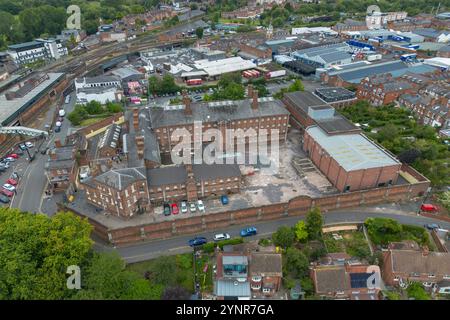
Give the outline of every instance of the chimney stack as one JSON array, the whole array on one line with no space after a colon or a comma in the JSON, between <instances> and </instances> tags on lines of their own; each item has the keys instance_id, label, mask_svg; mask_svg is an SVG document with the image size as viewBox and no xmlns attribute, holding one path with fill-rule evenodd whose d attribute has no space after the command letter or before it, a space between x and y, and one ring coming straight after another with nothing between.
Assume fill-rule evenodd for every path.
<instances>
[{"instance_id":1,"label":"chimney stack","mask_svg":"<svg viewBox=\"0 0 450 320\"><path fill-rule=\"evenodd\" d=\"M62 146L61 140L58 138L54 140L54 143L56 148L61 148Z\"/></svg>"},{"instance_id":2,"label":"chimney stack","mask_svg":"<svg viewBox=\"0 0 450 320\"><path fill-rule=\"evenodd\" d=\"M258 92L257 90L253 90L252 101L252 106L251 104L252 109L257 110L258 108Z\"/></svg>"},{"instance_id":3,"label":"chimney stack","mask_svg":"<svg viewBox=\"0 0 450 320\"><path fill-rule=\"evenodd\" d=\"M183 90L182 93L183 99L182 99L185 106L185 114L188 115L192 115L191 102L191 100L189 96L188 95L186 90Z\"/></svg>"},{"instance_id":4,"label":"chimney stack","mask_svg":"<svg viewBox=\"0 0 450 320\"><path fill-rule=\"evenodd\" d=\"M144 136L142 135L136 135L135 138L135 142L136 142L138 158L141 159L144 157L144 151L145 145Z\"/></svg>"},{"instance_id":5,"label":"chimney stack","mask_svg":"<svg viewBox=\"0 0 450 320\"><path fill-rule=\"evenodd\" d=\"M247 86L248 96L248 97L252 98L253 96L253 91L254 93L253 87L254 86L250 84Z\"/></svg>"},{"instance_id":6,"label":"chimney stack","mask_svg":"<svg viewBox=\"0 0 450 320\"><path fill-rule=\"evenodd\" d=\"M139 130L139 109L137 108L133 108L133 124L134 128L136 131Z\"/></svg>"}]
</instances>

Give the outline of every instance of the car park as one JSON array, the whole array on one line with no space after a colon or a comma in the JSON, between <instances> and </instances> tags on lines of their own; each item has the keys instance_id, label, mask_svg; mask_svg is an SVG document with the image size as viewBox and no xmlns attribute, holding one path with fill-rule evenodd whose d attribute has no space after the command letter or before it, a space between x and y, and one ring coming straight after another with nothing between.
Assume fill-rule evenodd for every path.
<instances>
[{"instance_id":1,"label":"car park","mask_svg":"<svg viewBox=\"0 0 450 320\"><path fill-rule=\"evenodd\" d=\"M214 241L217 241L228 240L232 237L227 233L219 233L221 234L216 234L213 238Z\"/></svg>"},{"instance_id":2,"label":"car park","mask_svg":"<svg viewBox=\"0 0 450 320\"><path fill-rule=\"evenodd\" d=\"M205 207L202 200L198 200L197 202L197 206L199 210L199 211L204 212L205 212Z\"/></svg>"},{"instance_id":3,"label":"car park","mask_svg":"<svg viewBox=\"0 0 450 320\"><path fill-rule=\"evenodd\" d=\"M15 180L11 178L7 180L6 183L11 185L13 186L17 186L18 182Z\"/></svg>"},{"instance_id":4,"label":"car park","mask_svg":"<svg viewBox=\"0 0 450 320\"><path fill-rule=\"evenodd\" d=\"M256 227L250 227L243 229L240 231L240 235L243 237L245 237L255 235L257 234L257 230Z\"/></svg>"},{"instance_id":5,"label":"car park","mask_svg":"<svg viewBox=\"0 0 450 320\"><path fill-rule=\"evenodd\" d=\"M25 144L27 148L33 148L34 146L35 145L31 142L26 142Z\"/></svg>"},{"instance_id":6,"label":"car park","mask_svg":"<svg viewBox=\"0 0 450 320\"><path fill-rule=\"evenodd\" d=\"M2 186L2 187L7 190L13 192L14 192L16 188L14 188L16 187L10 184L6 183Z\"/></svg>"},{"instance_id":7,"label":"car park","mask_svg":"<svg viewBox=\"0 0 450 320\"><path fill-rule=\"evenodd\" d=\"M191 202L189 205L189 209L191 213L197 212L196 211L196 207L195 203Z\"/></svg>"},{"instance_id":8,"label":"car park","mask_svg":"<svg viewBox=\"0 0 450 320\"><path fill-rule=\"evenodd\" d=\"M170 216L171 214L171 212L170 207L168 203L164 203L163 208L163 214L166 216Z\"/></svg>"},{"instance_id":9,"label":"car park","mask_svg":"<svg viewBox=\"0 0 450 320\"><path fill-rule=\"evenodd\" d=\"M197 237L188 241L189 245L189 246L193 247L195 246L199 246L207 243L207 239L204 237Z\"/></svg>"},{"instance_id":10,"label":"car park","mask_svg":"<svg viewBox=\"0 0 450 320\"><path fill-rule=\"evenodd\" d=\"M1 203L5 203L6 204L10 202L10 200L7 196L3 195L0 195L0 201Z\"/></svg>"},{"instance_id":11,"label":"car park","mask_svg":"<svg viewBox=\"0 0 450 320\"><path fill-rule=\"evenodd\" d=\"M432 223L430 224L425 224L424 227L431 231L435 229L440 229L440 226L438 224Z\"/></svg>"},{"instance_id":12,"label":"car park","mask_svg":"<svg viewBox=\"0 0 450 320\"><path fill-rule=\"evenodd\" d=\"M173 214L178 214L179 212L179 210L177 204L173 203L171 206L172 215Z\"/></svg>"},{"instance_id":13,"label":"car park","mask_svg":"<svg viewBox=\"0 0 450 320\"><path fill-rule=\"evenodd\" d=\"M15 194L14 193L8 190L2 188L1 190L0 188L0 193L9 197L11 197Z\"/></svg>"},{"instance_id":14,"label":"car park","mask_svg":"<svg viewBox=\"0 0 450 320\"><path fill-rule=\"evenodd\" d=\"M221 199L221 203L224 205L227 205L229 202L228 196L226 195L222 195L220 199Z\"/></svg>"},{"instance_id":15,"label":"car park","mask_svg":"<svg viewBox=\"0 0 450 320\"><path fill-rule=\"evenodd\" d=\"M186 201L182 201L181 204L181 212L182 214L187 213L188 210L187 203Z\"/></svg>"}]
</instances>

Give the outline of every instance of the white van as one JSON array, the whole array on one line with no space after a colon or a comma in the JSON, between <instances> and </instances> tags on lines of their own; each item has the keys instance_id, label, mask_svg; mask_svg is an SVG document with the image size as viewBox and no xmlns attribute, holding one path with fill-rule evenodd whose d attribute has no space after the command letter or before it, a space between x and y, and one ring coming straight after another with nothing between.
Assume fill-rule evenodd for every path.
<instances>
[{"instance_id":1,"label":"white van","mask_svg":"<svg viewBox=\"0 0 450 320\"><path fill-rule=\"evenodd\" d=\"M68 104L70 102L71 98L70 94L69 96L68 94L65 99L65 104Z\"/></svg>"},{"instance_id":2,"label":"white van","mask_svg":"<svg viewBox=\"0 0 450 320\"><path fill-rule=\"evenodd\" d=\"M64 117L66 113L65 114L65 110L61 109L59 111L59 115L60 117Z\"/></svg>"}]
</instances>

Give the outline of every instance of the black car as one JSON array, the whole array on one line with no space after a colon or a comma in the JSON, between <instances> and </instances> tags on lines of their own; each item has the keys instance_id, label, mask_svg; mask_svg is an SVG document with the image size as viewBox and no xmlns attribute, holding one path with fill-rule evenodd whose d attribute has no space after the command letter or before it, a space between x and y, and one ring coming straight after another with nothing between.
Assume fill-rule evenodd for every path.
<instances>
[{"instance_id":1,"label":"black car","mask_svg":"<svg viewBox=\"0 0 450 320\"><path fill-rule=\"evenodd\" d=\"M164 203L164 204L163 208L164 206L163 214L166 216L170 216L171 214L171 212L170 207L168 203Z\"/></svg>"},{"instance_id":2,"label":"black car","mask_svg":"<svg viewBox=\"0 0 450 320\"><path fill-rule=\"evenodd\" d=\"M6 204L10 202L10 199L7 197L3 195L0 195L0 201L1 203L5 203Z\"/></svg>"},{"instance_id":3,"label":"black car","mask_svg":"<svg viewBox=\"0 0 450 320\"><path fill-rule=\"evenodd\" d=\"M61 127L57 126L57 128L56 126L54 132L60 132L61 131Z\"/></svg>"}]
</instances>

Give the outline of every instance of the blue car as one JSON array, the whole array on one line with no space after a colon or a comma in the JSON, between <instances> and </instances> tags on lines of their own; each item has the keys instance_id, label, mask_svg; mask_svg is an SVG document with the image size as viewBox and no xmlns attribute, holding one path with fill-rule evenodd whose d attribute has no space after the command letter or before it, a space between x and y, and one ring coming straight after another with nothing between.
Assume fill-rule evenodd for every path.
<instances>
[{"instance_id":1,"label":"blue car","mask_svg":"<svg viewBox=\"0 0 450 320\"><path fill-rule=\"evenodd\" d=\"M221 197L221 201L223 205L227 205L229 202L228 196L226 195L222 195Z\"/></svg>"},{"instance_id":2,"label":"blue car","mask_svg":"<svg viewBox=\"0 0 450 320\"><path fill-rule=\"evenodd\" d=\"M240 233L241 237L245 237L255 235L257 234L257 229L254 227L250 227L248 228L242 229Z\"/></svg>"},{"instance_id":3,"label":"blue car","mask_svg":"<svg viewBox=\"0 0 450 320\"><path fill-rule=\"evenodd\" d=\"M195 238L188 241L190 242L188 242L191 247L203 245L207 243L207 239L204 237L197 237Z\"/></svg>"}]
</instances>

